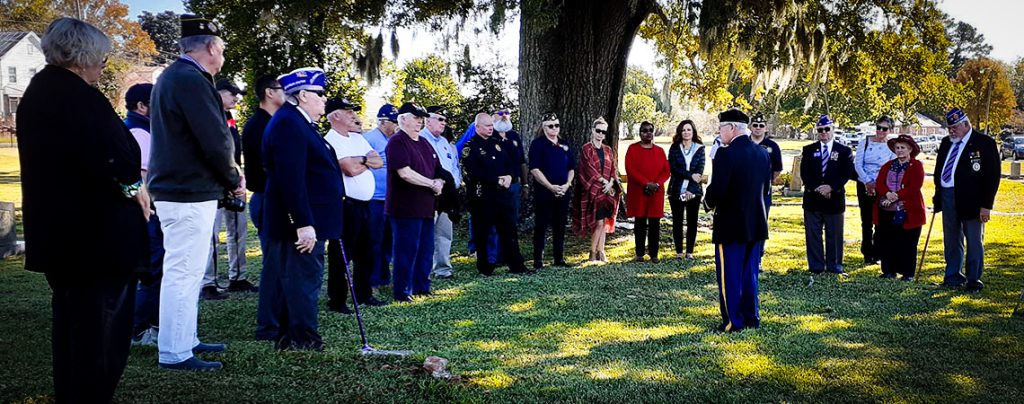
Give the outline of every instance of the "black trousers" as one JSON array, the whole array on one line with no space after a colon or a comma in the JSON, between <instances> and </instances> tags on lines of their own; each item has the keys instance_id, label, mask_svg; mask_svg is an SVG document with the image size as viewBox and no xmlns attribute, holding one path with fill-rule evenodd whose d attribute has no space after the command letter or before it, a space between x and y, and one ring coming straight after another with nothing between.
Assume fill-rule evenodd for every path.
<instances>
[{"instance_id":1,"label":"black trousers","mask_svg":"<svg viewBox=\"0 0 1024 404\"><path fill-rule=\"evenodd\" d=\"M53 375L56 403L105 403L111 401L126 365L129 352L133 318L136 278L132 275L108 275L88 277L46 274L46 278L53 292L52 301L52 329Z\"/></svg>"},{"instance_id":2,"label":"black trousers","mask_svg":"<svg viewBox=\"0 0 1024 404\"><path fill-rule=\"evenodd\" d=\"M701 203L701 196L697 195L693 199L684 202L677 196L670 197L670 205L672 213L672 225L674 246L677 254L682 253L684 244L684 216L685 218L685 251L688 255L693 253L698 227L698 215Z\"/></svg>"},{"instance_id":3,"label":"black trousers","mask_svg":"<svg viewBox=\"0 0 1024 404\"><path fill-rule=\"evenodd\" d=\"M480 273L486 275L493 274L495 264L488 262L488 239L492 226L496 230L499 244L503 258L508 266L510 272L517 273L526 271L520 249L515 214L513 207L512 193L507 190L497 190L486 193L479 197L474 197L470 202L470 207L472 218L473 239L477 249L477 268Z\"/></svg>"},{"instance_id":4,"label":"black trousers","mask_svg":"<svg viewBox=\"0 0 1024 404\"><path fill-rule=\"evenodd\" d=\"M534 199L535 225L533 235L533 268L542 268L543 255L548 227L551 228L553 241L552 250L554 262L564 262L564 245L565 233L568 216L569 197L547 199L543 198Z\"/></svg>"},{"instance_id":5,"label":"black trousers","mask_svg":"<svg viewBox=\"0 0 1024 404\"><path fill-rule=\"evenodd\" d=\"M637 257L643 257L645 252L649 255L651 259L657 259L659 246L660 232L660 222L661 218L648 218L636 217L634 224L634 231L636 251Z\"/></svg>"},{"instance_id":6,"label":"black trousers","mask_svg":"<svg viewBox=\"0 0 1024 404\"><path fill-rule=\"evenodd\" d=\"M330 240L327 245L328 265L327 291L328 297L328 308L337 310L346 305L349 290L345 267L344 256L353 262L352 280L357 296L354 296L353 302L364 302L373 296L370 280L373 269L373 264L371 255L370 234L369 202L346 198L344 204L343 235L342 240L345 248L343 256L338 240Z\"/></svg>"},{"instance_id":7,"label":"black trousers","mask_svg":"<svg viewBox=\"0 0 1024 404\"><path fill-rule=\"evenodd\" d=\"M881 261L882 272L886 274L900 274L904 276L914 276L917 266L918 244L921 233L921 226L908 230L901 225L892 224L895 212L879 210L879 223L877 227L877 239L876 250L877 256Z\"/></svg>"},{"instance_id":8,"label":"black trousers","mask_svg":"<svg viewBox=\"0 0 1024 404\"><path fill-rule=\"evenodd\" d=\"M863 183L857 181L856 185L858 202L860 214L862 238L861 251L865 258L879 258L878 253L876 250L879 242L873 229L873 206L877 200L877 197L867 195L866 189Z\"/></svg>"}]
</instances>

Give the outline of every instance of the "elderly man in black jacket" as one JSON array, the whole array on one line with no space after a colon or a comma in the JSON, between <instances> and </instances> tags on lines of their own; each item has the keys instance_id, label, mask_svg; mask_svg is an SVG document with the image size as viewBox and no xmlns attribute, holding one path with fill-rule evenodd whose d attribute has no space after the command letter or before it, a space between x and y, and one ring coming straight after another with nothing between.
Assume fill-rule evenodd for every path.
<instances>
[{"instance_id":1,"label":"elderly man in black jacket","mask_svg":"<svg viewBox=\"0 0 1024 404\"><path fill-rule=\"evenodd\" d=\"M766 197L770 191L771 175L768 153L752 141L747 131L748 117L739 110L733 109L719 114L719 131L723 147L719 149L713 163L713 178L707 189L705 199L706 205L715 210L712 240L716 248L716 265L720 296L720 310L723 321L718 329L724 332L735 332L747 328L759 328L758 271L761 259L760 246L768 237Z\"/></svg>"},{"instance_id":2,"label":"elderly man in black jacket","mask_svg":"<svg viewBox=\"0 0 1024 404\"><path fill-rule=\"evenodd\" d=\"M192 15L181 15L181 57L167 68L157 80L151 99L152 117L152 150L148 176L148 184L161 218L165 249L164 274L161 285L159 351L159 363L162 368L181 370L212 370L221 368L220 362L206 362L194 357L196 353L224 351L225 345L200 343L197 332L198 301L200 288L208 257L218 200L228 195L238 198L245 195L244 180L234 158L235 145L224 118L220 96L214 86L213 77L224 64L224 44L214 23Z\"/></svg>"},{"instance_id":3,"label":"elderly man in black jacket","mask_svg":"<svg viewBox=\"0 0 1024 404\"><path fill-rule=\"evenodd\" d=\"M800 173L805 185L803 201L807 255L809 270L813 273L821 273L825 271L838 274L844 274L842 262L843 256L843 230L845 206L845 185L850 179L854 171L851 148L834 141L833 131L834 123L827 115L822 115L818 120L816 129L820 140L803 148ZM823 227L825 235L823 252L822 233Z\"/></svg>"},{"instance_id":4,"label":"elderly man in black jacket","mask_svg":"<svg viewBox=\"0 0 1024 404\"><path fill-rule=\"evenodd\" d=\"M942 287L960 287L966 283L966 290L970 292L980 291L984 286L981 279L984 262L983 236L985 223L989 221L1001 176L1001 163L995 141L986 134L973 129L967 115L958 108L954 108L945 116L950 135L942 140L937 155L937 160L933 177L936 191L933 202L936 211L942 212L946 269ZM966 241L966 265L964 258L964 245Z\"/></svg>"}]
</instances>

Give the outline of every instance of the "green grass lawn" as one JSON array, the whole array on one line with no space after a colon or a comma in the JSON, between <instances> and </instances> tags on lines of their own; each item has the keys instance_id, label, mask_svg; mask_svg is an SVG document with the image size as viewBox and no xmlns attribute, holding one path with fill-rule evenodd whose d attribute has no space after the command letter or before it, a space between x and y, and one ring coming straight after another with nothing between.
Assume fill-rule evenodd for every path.
<instances>
[{"instance_id":1,"label":"green grass lawn","mask_svg":"<svg viewBox=\"0 0 1024 404\"><path fill-rule=\"evenodd\" d=\"M1024 280L1022 217L997 214L986 230L986 290L974 295L934 288L930 283L941 280L941 222L935 226L923 275L917 284L880 280L878 266L860 266L858 216L855 207L846 212L846 264L850 278L817 276L811 286L806 270L801 213L799 206L776 206L772 211L772 230L761 280L762 329L726 335L711 331L720 322L709 233L700 232L696 263L667 259L658 265L626 263L632 256L632 235L620 229L609 240L609 256L619 263L544 270L536 276L477 276L460 231L454 249L455 279L434 282L435 295L411 303L369 308L364 312L372 344L381 349L414 349L416 356L404 359L358 357L359 338L354 318L321 311L321 330L328 348L321 353L277 352L267 343L253 341L256 297L236 294L227 300L201 303L200 332L202 340L228 342L229 352L206 357L224 360L225 370L204 375L159 371L154 348L134 348L115 400L122 402L554 402L955 402L1020 401L1024 390L1024 320L1009 317ZM49 291L42 276L22 270L21 258L0 263L0 402L42 402L51 396L49 330ZM428 354L448 358L459 381L435 380L418 368ZM1024 185L1004 181L997 210L1019 211ZM249 273L257 279L260 268L256 234L249 232ZM578 263L588 254L583 240L572 238L570 261ZM668 221L662 222L662 258L672 256ZM15 166L0 152L0 171L17 170ZM524 255L529 256L528 235L521 236Z\"/></svg>"}]
</instances>

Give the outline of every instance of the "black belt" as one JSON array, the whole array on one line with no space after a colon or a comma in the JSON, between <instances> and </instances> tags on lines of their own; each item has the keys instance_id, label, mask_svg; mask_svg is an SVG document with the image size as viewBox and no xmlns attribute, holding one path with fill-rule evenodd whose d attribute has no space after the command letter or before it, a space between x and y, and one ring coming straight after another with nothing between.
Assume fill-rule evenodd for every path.
<instances>
[{"instance_id":1,"label":"black belt","mask_svg":"<svg viewBox=\"0 0 1024 404\"><path fill-rule=\"evenodd\" d=\"M344 197L343 199L344 203L349 204L351 204L359 206L368 206L370 202L369 200L363 201L364 200L359 200L348 197Z\"/></svg>"}]
</instances>

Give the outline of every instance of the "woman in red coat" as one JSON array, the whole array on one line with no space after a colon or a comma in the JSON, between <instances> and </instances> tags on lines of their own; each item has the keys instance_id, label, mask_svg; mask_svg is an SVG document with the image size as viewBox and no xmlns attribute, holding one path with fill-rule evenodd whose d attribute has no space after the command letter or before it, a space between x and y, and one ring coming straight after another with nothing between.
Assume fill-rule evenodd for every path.
<instances>
[{"instance_id":1,"label":"woman in red coat","mask_svg":"<svg viewBox=\"0 0 1024 404\"><path fill-rule=\"evenodd\" d=\"M573 209L573 230L582 237L591 236L590 261L607 262L605 247L606 235L614 231L615 219L618 208L621 185L618 178L617 160L611 148L603 142L606 136L608 124L603 118L598 118L593 125L590 142L582 146L580 155L578 183Z\"/></svg>"},{"instance_id":2,"label":"woman in red coat","mask_svg":"<svg viewBox=\"0 0 1024 404\"><path fill-rule=\"evenodd\" d=\"M884 164L881 168L875 183L878 201L873 208L873 221L876 227L878 240L876 246L880 253L882 278L894 279L899 273L904 281L913 281L916 267L917 247L922 227L926 221L922 187L925 175L922 163L915 158L920 152L920 148L910 135L902 135L888 141L888 146L896 154L896 158Z\"/></svg>"},{"instance_id":3,"label":"woman in red coat","mask_svg":"<svg viewBox=\"0 0 1024 404\"><path fill-rule=\"evenodd\" d=\"M670 176L670 170L664 149L654 144L654 125L645 121L640 126L640 142L630 145L626 153L625 164L627 179L626 216L635 218L634 229L637 262L643 262L645 250L654 263L658 263L658 254L660 227L659 223L664 214L664 183Z\"/></svg>"}]
</instances>

